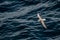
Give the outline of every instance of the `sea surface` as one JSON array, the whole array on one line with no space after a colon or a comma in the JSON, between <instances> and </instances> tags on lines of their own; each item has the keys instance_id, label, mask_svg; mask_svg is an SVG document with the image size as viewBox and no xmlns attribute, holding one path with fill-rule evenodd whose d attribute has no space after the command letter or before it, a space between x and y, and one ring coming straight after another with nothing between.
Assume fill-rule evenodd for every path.
<instances>
[{"instance_id":1,"label":"sea surface","mask_svg":"<svg viewBox=\"0 0 60 40\"><path fill-rule=\"evenodd\" d=\"M60 40L60 0L0 0L0 40ZM38 21L37 13L39 13L43 19L47 19L44 21L47 27L47 29L46 29L42 26L41 22Z\"/></svg>"}]
</instances>

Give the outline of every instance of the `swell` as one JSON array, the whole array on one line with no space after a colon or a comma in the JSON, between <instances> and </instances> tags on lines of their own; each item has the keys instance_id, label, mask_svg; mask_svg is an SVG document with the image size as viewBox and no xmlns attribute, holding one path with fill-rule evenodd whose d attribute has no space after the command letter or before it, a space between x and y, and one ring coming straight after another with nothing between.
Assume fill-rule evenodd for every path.
<instances>
[{"instance_id":1,"label":"swell","mask_svg":"<svg viewBox=\"0 0 60 40\"><path fill-rule=\"evenodd\" d=\"M43 39L48 40L54 40L52 38L56 39L57 40L58 40L59 39L60 35L59 37L60 33L59 35L60 31L60 26L59 28L60 24L60 18L59 20L60 16L60 11L59 13L60 9L59 6L60 8L59 4L60 6L59 1L55 0L54 1L50 0L49 1L45 0L46 1L40 0L34 0L36 1L32 0L31 1L27 0L22 1L20 0L21 1L17 0L19 1L15 0L16 1L12 0L14 1L6 0L4 1L2 0L2 2L0 2L0 39L3 40L45 40ZM38 22L38 19L36 14L39 13L41 13L39 14L43 17L41 18L46 18L47 20L45 22L48 28L47 30L44 29L40 22ZM56 36L58 36L58 39L57 38Z\"/></svg>"}]
</instances>

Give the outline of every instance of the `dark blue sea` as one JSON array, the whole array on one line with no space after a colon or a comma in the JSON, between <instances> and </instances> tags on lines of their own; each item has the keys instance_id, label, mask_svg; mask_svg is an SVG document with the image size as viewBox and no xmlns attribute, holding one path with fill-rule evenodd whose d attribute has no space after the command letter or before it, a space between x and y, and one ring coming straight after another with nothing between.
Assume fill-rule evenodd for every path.
<instances>
[{"instance_id":1,"label":"dark blue sea","mask_svg":"<svg viewBox=\"0 0 60 40\"><path fill-rule=\"evenodd\" d=\"M0 40L60 40L60 0L0 0ZM41 23L41 22L38 21L37 13L39 13L43 19L47 19L44 21L47 27L47 29L45 29Z\"/></svg>"}]
</instances>

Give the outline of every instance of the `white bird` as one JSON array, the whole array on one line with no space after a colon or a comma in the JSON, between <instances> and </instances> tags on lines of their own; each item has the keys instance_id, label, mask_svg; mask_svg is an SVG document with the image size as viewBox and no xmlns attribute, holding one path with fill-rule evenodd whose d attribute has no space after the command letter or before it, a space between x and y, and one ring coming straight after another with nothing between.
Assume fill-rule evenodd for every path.
<instances>
[{"instance_id":1,"label":"white bird","mask_svg":"<svg viewBox=\"0 0 60 40\"><path fill-rule=\"evenodd\" d=\"M37 17L40 19L37 21L40 21L45 29L47 29L47 27L44 22L46 19L42 19L40 15L39 14L38 12Z\"/></svg>"}]
</instances>

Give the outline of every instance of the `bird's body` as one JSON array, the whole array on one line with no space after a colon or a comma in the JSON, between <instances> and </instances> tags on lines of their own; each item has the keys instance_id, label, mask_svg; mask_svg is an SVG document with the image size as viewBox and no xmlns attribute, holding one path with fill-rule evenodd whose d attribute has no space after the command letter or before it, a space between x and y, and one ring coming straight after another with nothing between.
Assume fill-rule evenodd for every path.
<instances>
[{"instance_id":1,"label":"bird's body","mask_svg":"<svg viewBox=\"0 0 60 40\"><path fill-rule=\"evenodd\" d=\"M45 29L47 29L47 27L44 22L45 20L46 19L42 19L40 15L38 13L37 16L39 19L39 20L42 24Z\"/></svg>"}]
</instances>

